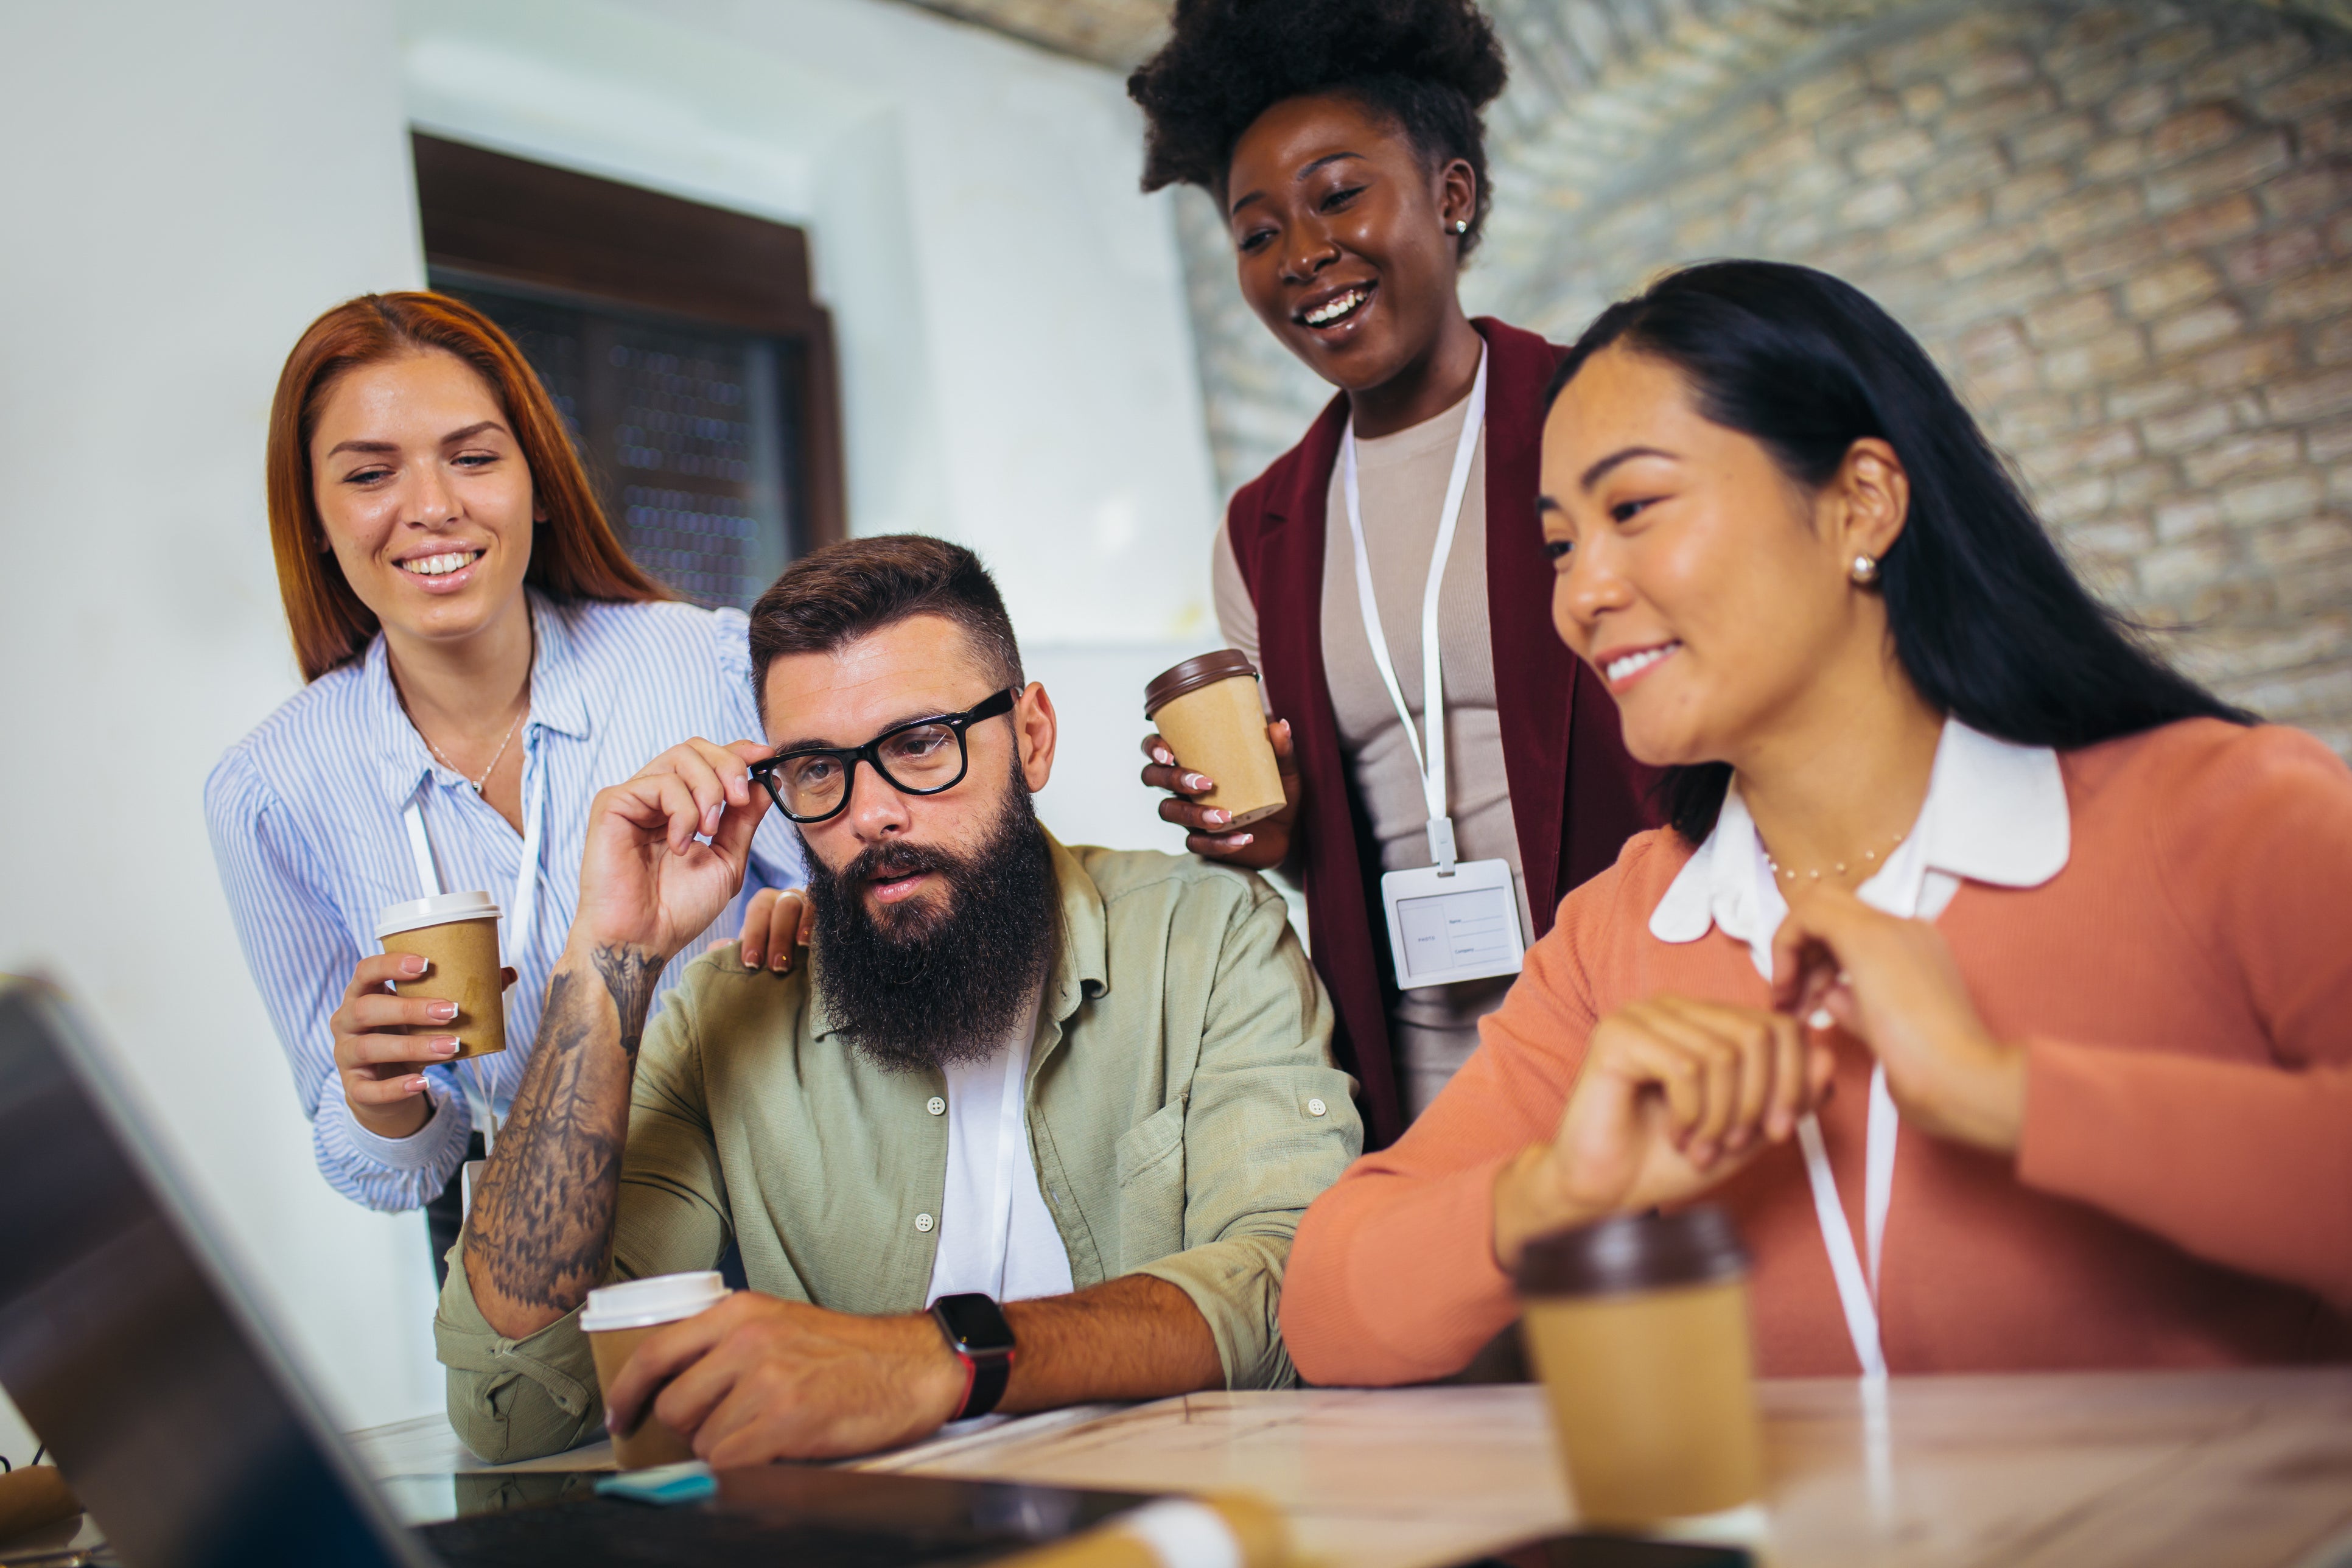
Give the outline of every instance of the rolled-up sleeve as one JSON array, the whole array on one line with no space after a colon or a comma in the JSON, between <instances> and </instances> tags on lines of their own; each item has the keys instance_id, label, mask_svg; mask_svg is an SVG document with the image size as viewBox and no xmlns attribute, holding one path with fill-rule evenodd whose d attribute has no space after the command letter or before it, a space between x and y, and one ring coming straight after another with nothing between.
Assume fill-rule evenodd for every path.
<instances>
[{"instance_id":1,"label":"rolled-up sleeve","mask_svg":"<svg viewBox=\"0 0 2352 1568\"><path fill-rule=\"evenodd\" d=\"M1229 1388L1281 1388L1297 1381L1281 1337L1278 1309L1291 1239L1307 1205L1334 1183L1361 1150L1362 1133L1349 1077L1330 1064L1331 1009L1277 894L1254 876L1249 898L1238 903L1225 927L1199 1054L1184 1111L1184 1248L1133 1270L1166 1280L1186 1293L1212 1330Z\"/></svg>"},{"instance_id":2,"label":"rolled-up sleeve","mask_svg":"<svg viewBox=\"0 0 2352 1568\"><path fill-rule=\"evenodd\" d=\"M726 1192L706 1111L691 982L671 992L669 1003L650 1020L639 1053L615 1212L614 1252L609 1279L626 1279L714 1268L729 1242ZM488 1324L471 1293L460 1238L435 1319L436 1352L446 1370L446 1406L452 1427L467 1447L487 1461L503 1463L562 1451L595 1437L602 1430L603 1401L591 1352L576 1310L528 1337L509 1340Z\"/></svg>"}]
</instances>

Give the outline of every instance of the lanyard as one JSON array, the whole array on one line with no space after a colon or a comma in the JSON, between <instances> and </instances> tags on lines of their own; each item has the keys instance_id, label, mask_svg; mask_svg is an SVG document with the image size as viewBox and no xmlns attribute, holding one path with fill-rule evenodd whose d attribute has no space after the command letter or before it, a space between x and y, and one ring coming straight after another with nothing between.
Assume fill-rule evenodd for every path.
<instances>
[{"instance_id":1,"label":"lanyard","mask_svg":"<svg viewBox=\"0 0 2352 1568\"><path fill-rule=\"evenodd\" d=\"M502 943L508 960L520 972L522 953L533 939L545 813L546 769L541 762L535 726L525 726L523 792L525 817L522 848L514 895L502 926ZM442 892L425 822L421 796L413 796L402 813L423 896L435 897ZM457 1075L487 1150L499 1120L479 1058L468 1058L462 1066L471 1069Z\"/></svg>"},{"instance_id":2,"label":"lanyard","mask_svg":"<svg viewBox=\"0 0 2352 1568\"><path fill-rule=\"evenodd\" d=\"M1796 1128L1816 1213L1853 1348L1865 1380L1882 1380L1888 1375L1877 1309L1884 1236L1890 1206L1895 1159L1900 1124L1883 1064L1874 1064L1868 1098L1864 1154L1864 1252L1856 1247L1816 1115L1807 1113ZM1943 901L1927 886L1923 868L1916 877L1897 876L1892 885L1898 889L1886 913L1913 917L1939 912ZM1897 854L1918 854L1916 834ZM1880 878L1891 876L1893 866L1880 871Z\"/></svg>"},{"instance_id":3,"label":"lanyard","mask_svg":"<svg viewBox=\"0 0 2352 1568\"><path fill-rule=\"evenodd\" d=\"M1884 1233L1889 1206L1899 1118L1887 1086L1884 1065L1874 1066L1870 1086L1865 1151L1864 1231L1868 1257L1866 1275L1847 1220L1816 1115L1809 1113L1800 1120L1797 1130L1817 1215L1851 1341L1864 1378L1882 1381L1888 1375L1876 1306Z\"/></svg>"},{"instance_id":4,"label":"lanyard","mask_svg":"<svg viewBox=\"0 0 2352 1568\"><path fill-rule=\"evenodd\" d=\"M1419 740L1393 667L1377 605L1360 513L1355 439L1352 420L1343 437L1340 454L1346 507L1353 541L1356 578L1362 617L1374 660L1396 710L1421 775L1429 819L1427 830L1432 859L1442 873L1451 873L1457 858L1447 802L1446 752L1438 633L1440 590L1484 421L1488 362L1483 344L1447 488L1423 595L1422 631L1425 745Z\"/></svg>"}]
</instances>

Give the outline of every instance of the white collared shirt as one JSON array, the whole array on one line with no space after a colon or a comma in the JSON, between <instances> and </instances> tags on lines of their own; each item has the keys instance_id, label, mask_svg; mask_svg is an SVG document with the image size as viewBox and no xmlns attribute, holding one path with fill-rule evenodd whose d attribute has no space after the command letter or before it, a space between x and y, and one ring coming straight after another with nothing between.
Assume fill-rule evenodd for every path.
<instances>
[{"instance_id":1,"label":"white collared shirt","mask_svg":"<svg viewBox=\"0 0 2352 1568\"><path fill-rule=\"evenodd\" d=\"M2004 743L1948 718L1941 733L1925 800L1910 832L1856 893L1871 906L1898 918L1939 919L1965 879L2013 889L2042 885L2063 868L2070 852L2071 819L2062 772L2053 750ZM1864 1157L1864 1250L1856 1248L1818 1119L1809 1112L1797 1128L1817 1217L1856 1360L1865 1379L1884 1379L1887 1371L1877 1306L1883 1240L1891 1204L1899 1121L1882 1064L1872 1070ZM1669 943L1697 941L1714 925L1748 945L1754 966L1769 983L1772 977L1772 944L1789 908L1735 779L1714 828L1661 899L1649 921L1652 934Z\"/></svg>"},{"instance_id":2,"label":"white collared shirt","mask_svg":"<svg viewBox=\"0 0 2352 1568\"><path fill-rule=\"evenodd\" d=\"M1946 720L1925 801L1912 831L1856 893L1873 907L1902 918L1937 919L1965 879L2011 888L2039 887L2063 870L2071 851L2071 816L2056 753L2049 748L2018 746L1986 735L1954 719ZM1649 931L1664 942L1699 941L1712 925L1747 943L1759 973L1771 978L1771 943L1789 910L1735 779L1713 831L1671 884L1650 917Z\"/></svg>"}]
</instances>

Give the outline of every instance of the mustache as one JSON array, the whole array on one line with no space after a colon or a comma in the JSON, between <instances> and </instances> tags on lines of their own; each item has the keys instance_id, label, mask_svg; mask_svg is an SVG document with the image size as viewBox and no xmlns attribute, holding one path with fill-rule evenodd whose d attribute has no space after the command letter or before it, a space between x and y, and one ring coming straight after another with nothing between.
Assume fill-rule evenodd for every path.
<instances>
[{"instance_id":1,"label":"mustache","mask_svg":"<svg viewBox=\"0 0 2352 1568\"><path fill-rule=\"evenodd\" d=\"M896 840L887 840L869 846L835 875L842 882L863 883L921 874L954 873L961 868L961 858L939 849Z\"/></svg>"}]
</instances>

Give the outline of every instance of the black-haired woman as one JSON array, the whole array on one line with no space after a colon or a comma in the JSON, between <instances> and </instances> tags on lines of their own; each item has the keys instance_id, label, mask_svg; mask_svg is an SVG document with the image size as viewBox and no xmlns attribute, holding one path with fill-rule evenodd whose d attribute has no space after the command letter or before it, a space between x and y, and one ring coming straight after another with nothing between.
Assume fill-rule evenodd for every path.
<instances>
[{"instance_id":1,"label":"black-haired woman","mask_svg":"<svg viewBox=\"0 0 2352 1568\"><path fill-rule=\"evenodd\" d=\"M1616 867L1572 894L1472 1060L1398 1146L1361 1162L1305 1216L1281 1304L1286 1341L1303 1376L1331 1384L1407 1382L1447 1373L1515 1314L1507 1271L1533 1234L1706 1196L1732 1211L1749 1246L1760 1367L1770 1375L2291 1362L2352 1356L2352 773L2308 734L2253 723L2144 653L2082 588L1963 408L1916 342L1856 289L1798 267L1738 261L1687 269L1602 315L1570 353L1544 435L1541 494L1559 636L1612 685L1633 755L1667 768L1674 825L1633 838Z\"/></svg>"},{"instance_id":2,"label":"black-haired woman","mask_svg":"<svg viewBox=\"0 0 2352 1568\"><path fill-rule=\"evenodd\" d=\"M1476 1021L1501 1003L1520 947L1549 930L1559 897L1610 864L1643 818L1643 773L1626 758L1606 689L1549 635L1546 564L1533 508L1541 396L1562 350L1497 321L1466 317L1455 287L1489 206L1481 110L1504 87L1506 62L1489 23L1468 0L1182 0L1169 44L1129 84L1150 122L1146 188L1189 182L1211 193L1230 226L1242 293L1277 341L1341 392L1297 445L1236 495L1214 549L1217 608L1224 637L1258 663L1292 788L1287 810L1241 830L1197 800L1210 781L1181 771L1157 735L1146 740L1145 783L1172 792L1160 815L1187 827L1192 849L1240 866L1294 870L1307 891L1315 960L1339 1012L1334 1048L1358 1079L1370 1147L1388 1143L1476 1045ZM1489 920L1457 944L1415 922L1465 902ZM1470 883L1502 890L1435 903ZM1432 726L1425 697L1433 686L1443 711Z\"/></svg>"}]
</instances>

